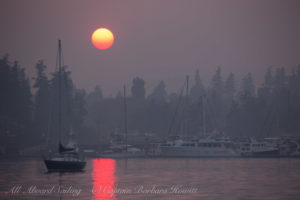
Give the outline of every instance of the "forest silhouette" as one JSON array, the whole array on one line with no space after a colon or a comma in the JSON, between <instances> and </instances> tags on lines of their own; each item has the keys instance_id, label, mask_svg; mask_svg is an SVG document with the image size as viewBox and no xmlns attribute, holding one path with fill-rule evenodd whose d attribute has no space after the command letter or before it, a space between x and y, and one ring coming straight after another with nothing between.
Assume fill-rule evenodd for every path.
<instances>
[{"instance_id":1,"label":"forest silhouette","mask_svg":"<svg viewBox=\"0 0 300 200\"><path fill-rule=\"evenodd\" d=\"M201 74L198 69L192 78L193 85L187 87L183 74L182 88L178 88L180 92L168 94L163 80L159 82L153 91L146 91L145 87L147 83L140 77L134 77L131 86L127 89L131 91L127 98L127 119L129 132L150 133L161 139L171 136L185 134L189 136L196 136L202 133L204 129L209 133L216 130L232 137L242 137L249 136L259 138L278 136L296 135L300 133L300 66L293 69L291 73L287 74L284 67L278 68L269 67L265 73L264 81L261 85L255 86L252 74L248 73L239 80L232 72L224 78L221 67L217 68L209 84L204 85L200 78ZM1 92L0 105L0 145L7 148L20 149L49 142L54 144L57 137L57 98L58 76L57 72L47 76L47 67L41 59L36 65L36 76L31 83L23 68L16 62L9 62L9 56L5 55L0 60L0 87ZM90 92L75 87L71 77L71 72L65 65L62 70L63 84L63 100L62 105L63 135L75 137L80 143L105 145L109 143L111 134L116 130L123 131L124 127L124 96L120 85L120 91L113 97L104 97L100 86L95 86L94 90Z\"/></svg>"}]
</instances>

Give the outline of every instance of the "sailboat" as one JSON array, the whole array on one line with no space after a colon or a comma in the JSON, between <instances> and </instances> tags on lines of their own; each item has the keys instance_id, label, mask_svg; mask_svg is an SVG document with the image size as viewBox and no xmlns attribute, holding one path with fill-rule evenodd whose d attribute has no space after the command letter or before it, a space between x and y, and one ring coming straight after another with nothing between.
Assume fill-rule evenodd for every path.
<instances>
[{"instance_id":1,"label":"sailboat","mask_svg":"<svg viewBox=\"0 0 300 200\"><path fill-rule=\"evenodd\" d=\"M201 99L202 105L202 128L203 128L202 132L203 136L201 137L192 137L174 136L170 139L166 140L165 142L160 145L160 152L161 152L160 156L165 157L237 157L238 155L237 151L235 150L234 143L228 138L224 136L220 137L217 131L207 135L206 131L205 120L204 98L202 95ZM188 100L189 82L189 78L187 75L186 84L186 101ZM185 122L185 135L188 136L187 123L187 118L182 121Z\"/></svg>"},{"instance_id":2,"label":"sailboat","mask_svg":"<svg viewBox=\"0 0 300 200\"><path fill-rule=\"evenodd\" d=\"M133 145L128 144L127 137L128 133L127 132L127 112L126 93L126 88L124 84L124 132L125 132L123 141L115 143L113 141L109 149L100 154L100 157L105 158L136 158L145 157L145 152L140 149L137 148L132 146Z\"/></svg>"},{"instance_id":3,"label":"sailboat","mask_svg":"<svg viewBox=\"0 0 300 200\"><path fill-rule=\"evenodd\" d=\"M58 40L58 64L59 68L58 75L58 126L59 141L58 146L58 152L53 154L52 153L46 156L44 156L44 162L49 172L50 171L81 171L85 168L86 162L83 157L79 154L78 149L74 147L65 147L62 143L62 111L61 113L62 107L62 73L62 55L61 40Z\"/></svg>"}]
</instances>

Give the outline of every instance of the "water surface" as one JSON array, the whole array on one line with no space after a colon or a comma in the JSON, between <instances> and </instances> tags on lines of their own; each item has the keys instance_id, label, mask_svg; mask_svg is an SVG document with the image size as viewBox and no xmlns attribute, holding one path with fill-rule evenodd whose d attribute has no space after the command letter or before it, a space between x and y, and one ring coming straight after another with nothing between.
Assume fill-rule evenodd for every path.
<instances>
[{"instance_id":1,"label":"water surface","mask_svg":"<svg viewBox=\"0 0 300 200\"><path fill-rule=\"evenodd\" d=\"M89 159L85 171L81 173L47 173L43 162L39 159L18 159L0 159L0 199L85 199L89 200L120 199L202 199L206 200L219 199L262 199L266 200L271 199L299 199L300 195L300 159L284 158L263 158L199 159L195 158L191 159L125 159L121 160L107 159Z\"/></svg>"}]
</instances>

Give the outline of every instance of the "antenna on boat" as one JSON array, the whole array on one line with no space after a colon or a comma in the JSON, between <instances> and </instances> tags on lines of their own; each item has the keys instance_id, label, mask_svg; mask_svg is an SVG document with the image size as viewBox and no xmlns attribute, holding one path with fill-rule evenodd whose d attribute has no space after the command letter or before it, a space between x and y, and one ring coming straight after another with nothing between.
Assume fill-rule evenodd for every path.
<instances>
[{"instance_id":1,"label":"antenna on boat","mask_svg":"<svg viewBox=\"0 0 300 200\"><path fill-rule=\"evenodd\" d=\"M127 153L127 109L126 94L126 85L124 85L124 124L125 140L125 149Z\"/></svg>"}]
</instances>

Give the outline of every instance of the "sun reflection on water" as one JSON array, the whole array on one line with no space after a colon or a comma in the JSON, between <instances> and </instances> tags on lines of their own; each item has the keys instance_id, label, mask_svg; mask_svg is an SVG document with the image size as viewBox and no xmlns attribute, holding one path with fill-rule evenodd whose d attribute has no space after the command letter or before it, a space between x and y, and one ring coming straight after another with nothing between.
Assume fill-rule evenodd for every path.
<instances>
[{"instance_id":1,"label":"sun reflection on water","mask_svg":"<svg viewBox=\"0 0 300 200\"><path fill-rule=\"evenodd\" d=\"M113 191L114 191L116 181L115 172L115 160L113 159L93 159L93 168L92 172L93 186L93 199L96 200L114 200L117 198L116 197Z\"/></svg>"}]
</instances>

